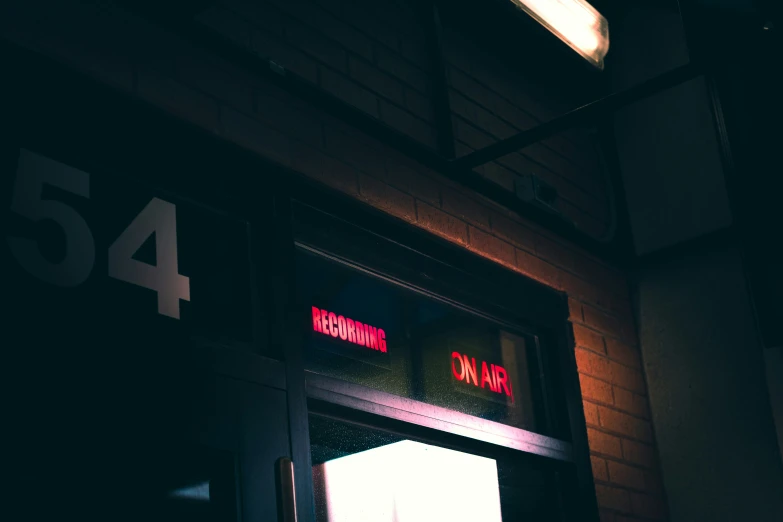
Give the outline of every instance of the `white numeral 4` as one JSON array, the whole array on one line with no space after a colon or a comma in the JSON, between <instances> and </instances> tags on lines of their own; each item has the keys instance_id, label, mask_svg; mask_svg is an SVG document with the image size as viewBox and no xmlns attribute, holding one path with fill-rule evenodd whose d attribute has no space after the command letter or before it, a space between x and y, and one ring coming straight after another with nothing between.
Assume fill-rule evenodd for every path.
<instances>
[{"instance_id":1,"label":"white numeral 4","mask_svg":"<svg viewBox=\"0 0 783 522\"><path fill-rule=\"evenodd\" d=\"M108 271L110 277L156 291L158 295L158 313L177 319L181 318L179 300L190 301L190 291L189 278L178 273L176 205L154 197L129 225L108 249ZM155 234L156 265L152 265L133 259L134 255L151 234Z\"/></svg>"}]
</instances>

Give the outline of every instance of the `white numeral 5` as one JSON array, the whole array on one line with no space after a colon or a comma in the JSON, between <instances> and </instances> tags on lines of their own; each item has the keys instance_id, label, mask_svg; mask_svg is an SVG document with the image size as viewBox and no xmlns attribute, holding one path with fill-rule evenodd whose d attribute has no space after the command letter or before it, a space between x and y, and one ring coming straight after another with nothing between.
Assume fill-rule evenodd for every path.
<instances>
[{"instance_id":1,"label":"white numeral 5","mask_svg":"<svg viewBox=\"0 0 783 522\"><path fill-rule=\"evenodd\" d=\"M56 222L62 229L66 237L66 254L60 262L51 262L42 255L39 246L35 240L27 238L7 237L10 250L21 266L32 275L46 282L64 287L76 287L89 277L94 265L95 255L94 239L87 223L74 209L59 201L41 199L43 185L48 184L89 199L89 174L67 166L23 149L20 154L11 208L16 213L37 223L48 218Z\"/></svg>"}]
</instances>

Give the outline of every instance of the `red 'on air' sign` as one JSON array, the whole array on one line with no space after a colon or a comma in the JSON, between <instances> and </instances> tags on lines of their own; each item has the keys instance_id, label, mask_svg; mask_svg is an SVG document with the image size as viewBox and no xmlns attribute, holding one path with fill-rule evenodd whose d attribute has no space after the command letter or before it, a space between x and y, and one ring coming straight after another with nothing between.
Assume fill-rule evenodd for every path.
<instances>
[{"instance_id":1,"label":"red 'on air' sign","mask_svg":"<svg viewBox=\"0 0 783 522\"><path fill-rule=\"evenodd\" d=\"M384 330L313 306L312 310L313 330L320 333L382 352L387 352L386 335Z\"/></svg>"},{"instance_id":2,"label":"red 'on air' sign","mask_svg":"<svg viewBox=\"0 0 783 522\"><path fill-rule=\"evenodd\" d=\"M492 392L499 393L503 393L514 401L512 386L506 370L501 366L493 364L488 365L486 361L481 361L481 368L480 379L477 370L476 359L464 354L454 351L451 356L451 364L453 376L459 381L484 389L489 388Z\"/></svg>"}]
</instances>

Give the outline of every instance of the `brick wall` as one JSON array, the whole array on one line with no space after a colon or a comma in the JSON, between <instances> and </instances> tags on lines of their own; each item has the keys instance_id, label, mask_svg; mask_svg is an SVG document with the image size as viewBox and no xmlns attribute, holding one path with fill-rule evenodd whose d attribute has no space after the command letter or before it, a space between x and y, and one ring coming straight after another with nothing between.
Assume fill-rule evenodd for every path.
<instances>
[{"instance_id":1,"label":"brick wall","mask_svg":"<svg viewBox=\"0 0 783 522\"><path fill-rule=\"evenodd\" d=\"M225 0L217 3L198 17L202 23L260 56L276 62L370 115L430 147L434 147L436 139L434 128L429 71L430 67L422 21L405 1L370 2L339 0Z\"/></svg>"},{"instance_id":2,"label":"brick wall","mask_svg":"<svg viewBox=\"0 0 783 522\"><path fill-rule=\"evenodd\" d=\"M578 97L552 93L556 86L550 85L546 73L531 74L523 68L505 63L455 28L445 26L443 47L446 60L450 99L457 154L462 155L552 119L578 106L580 101ZM535 174L556 188L560 194L559 210L581 229L596 237L601 237L607 232L610 216L605 175L596 141L589 130L572 130L508 155L477 169L484 176L510 191L514 191L514 179L521 174Z\"/></svg>"},{"instance_id":3,"label":"brick wall","mask_svg":"<svg viewBox=\"0 0 783 522\"><path fill-rule=\"evenodd\" d=\"M605 521L663 520L665 512L643 374L625 275L504 209L469 192L277 88L203 50L196 49L135 16L110 7L93 6L71 7L58 3L43 10L32 0L18 6L4 5L0 10L0 34L8 39L54 57L122 91L145 100L288 167L493 260L513 270L568 293L598 501ZM318 1L323 10L315 20L292 0L271 11L273 3L232 1L232 16L219 19L223 31L239 26L232 36L245 46L262 29L282 51L286 67L297 68L325 88L324 77L350 83L349 91L363 93L356 98L337 87L346 99L386 118L385 103L427 124L427 109L410 104L407 92L426 93L430 82L419 73L427 69L423 59L415 57L421 40L407 35L419 30L407 22L410 11L386 1L382 16L393 23L364 24L373 14L375 0L355 13L335 0ZM378 75L385 62L389 78L378 84L358 71L368 68ZM364 16L360 25L351 17ZM352 67L351 58L362 62Z\"/></svg>"}]
</instances>

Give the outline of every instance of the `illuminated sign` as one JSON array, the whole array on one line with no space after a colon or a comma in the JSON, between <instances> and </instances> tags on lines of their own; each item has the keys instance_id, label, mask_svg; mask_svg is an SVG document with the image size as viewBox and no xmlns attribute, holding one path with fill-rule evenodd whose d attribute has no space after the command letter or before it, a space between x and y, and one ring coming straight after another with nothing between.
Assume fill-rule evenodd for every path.
<instances>
[{"instance_id":1,"label":"illuminated sign","mask_svg":"<svg viewBox=\"0 0 783 522\"><path fill-rule=\"evenodd\" d=\"M312 310L313 330L323 334L375 350L387 353L386 335L384 330L323 309L313 306Z\"/></svg>"},{"instance_id":2,"label":"illuminated sign","mask_svg":"<svg viewBox=\"0 0 783 522\"><path fill-rule=\"evenodd\" d=\"M488 365L486 361L481 361L481 369L479 378L477 362L475 357L471 358L467 355L454 351L451 355L451 366L453 376L459 381L483 389L487 389L499 394L503 394L511 398L512 404L514 400L511 382L505 369L501 366L493 364Z\"/></svg>"}]
</instances>

